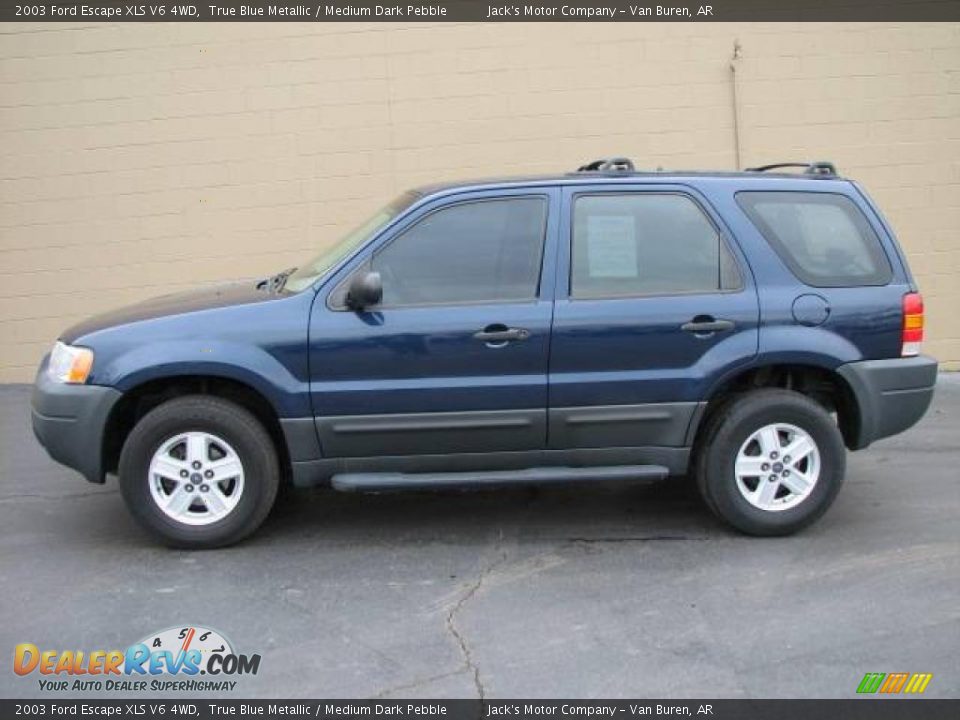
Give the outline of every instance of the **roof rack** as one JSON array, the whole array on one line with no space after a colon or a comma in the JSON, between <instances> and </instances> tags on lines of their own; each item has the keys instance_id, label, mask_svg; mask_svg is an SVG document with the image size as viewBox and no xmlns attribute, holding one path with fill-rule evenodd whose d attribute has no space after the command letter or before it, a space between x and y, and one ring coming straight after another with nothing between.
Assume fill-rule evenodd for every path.
<instances>
[{"instance_id":1,"label":"roof rack","mask_svg":"<svg viewBox=\"0 0 960 720\"><path fill-rule=\"evenodd\" d=\"M810 175L827 176L837 176L838 174L836 167L833 163L826 161L816 161L807 163L781 163L749 168L746 169L747 172L763 172L786 168L804 168L804 174Z\"/></svg>"},{"instance_id":2,"label":"roof rack","mask_svg":"<svg viewBox=\"0 0 960 720\"><path fill-rule=\"evenodd\" d=\"M631 172L635 171L635 167L633 163L629 158L623 157L613 157L609 158L602 158L578 167L577 172Z\"/></svg>"}]
</instances>

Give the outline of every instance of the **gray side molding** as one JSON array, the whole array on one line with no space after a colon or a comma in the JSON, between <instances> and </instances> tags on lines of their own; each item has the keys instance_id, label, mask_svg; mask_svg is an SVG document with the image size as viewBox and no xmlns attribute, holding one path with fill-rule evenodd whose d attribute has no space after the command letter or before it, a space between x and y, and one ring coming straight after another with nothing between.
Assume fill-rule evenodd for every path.
<instances>
[{"instance_id":1,"label":"gray side molding","mask_svg":"<svg viewBox=\"0 0 960 720\"><path fill-rule=\"evenodd\" d=\"M693 418L702 404L695 402L553 408L549 410L549 448L556 449L583 447L651 446L680 447L687 445L687 433Z\"/></svg>"}]
</instances>

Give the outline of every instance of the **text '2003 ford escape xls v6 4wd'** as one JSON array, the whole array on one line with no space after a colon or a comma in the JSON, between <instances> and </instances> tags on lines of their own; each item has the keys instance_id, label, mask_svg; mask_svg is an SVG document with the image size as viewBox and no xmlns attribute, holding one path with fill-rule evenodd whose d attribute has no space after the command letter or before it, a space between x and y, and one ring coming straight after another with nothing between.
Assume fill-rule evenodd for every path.
<instances>
[{"instance_id":1,"label":"text '2003 ford escape xls v6 4wd'","mask_svg":"<svg viewBox=\"0 0 960 720\"><path fill-rule=\"evenodd\" d=\"M692 473L709 508L741 531L765 536L792 533L820 517L836 496L845 472L845 452L907 429L924 414L932 398L937 362L918 354L923 331L923 303L889 226L859 187L820 162L791 175L774 166L737 173L639 173L623 158L595 162L567 175L432 186L402 195L309 264L268 279L167 296L90 319L66 331L39 369L32 402L34 431L51 456L97 482L116 471L125 501L139 522L172 545L206 548L235 542L255 530L269 512L281 482L365 491L496 484L656 478Z\"/></svg>"}]
</instances>

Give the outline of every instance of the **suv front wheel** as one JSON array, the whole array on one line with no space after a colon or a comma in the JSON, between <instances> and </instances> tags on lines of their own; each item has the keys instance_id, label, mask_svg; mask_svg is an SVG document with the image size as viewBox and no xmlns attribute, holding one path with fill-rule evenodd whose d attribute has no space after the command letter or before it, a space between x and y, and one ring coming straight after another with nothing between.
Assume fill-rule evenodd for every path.
<instances>
[{"instance_id":1,"label":"suv front wheel","mask_svg":"<svg viewBox=\"0 0 960 720\"><path fill-rule=\"evenodd\" d=\"M841 486L845 471L845 449L840 431L830 415L818 404L802 394L782 389L760 389L736 397L717 410L708 421L696 460L695 472L699 490L707 505L722 519L745 533L766 536L791 534L811 524L829 508Z\"/></svg>"},{"instance_id":2,"label":"suv front wheel","mask_svg":"<svg viewBox=\"0 0 960 720\"><path fill-rule=\"evenodd\" d=\"M198 395L173 399L151 410L137 423L124 444L119 464L120 489L127 506L140 524L171 546L186 548L212 548L232 544L251 534L263 522L273 505L279 485L279 470L276 450L270 436L259 421L245 409L221 398Z\"/></svg>"}]
</instances>

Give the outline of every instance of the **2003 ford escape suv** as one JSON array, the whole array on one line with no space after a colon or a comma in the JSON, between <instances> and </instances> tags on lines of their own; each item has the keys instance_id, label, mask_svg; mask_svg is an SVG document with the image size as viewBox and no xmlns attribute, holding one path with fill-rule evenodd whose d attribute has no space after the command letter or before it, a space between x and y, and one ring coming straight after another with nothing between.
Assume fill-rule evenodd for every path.
<instances>
[{"instance_id":1,"label":"2003 ford escape suv","mask_svg":"<svg viewBox=\"0 0 960 720\"><path fill-rule=\"evenodd\" d=\"M794 173L776 165L738 173L640 173L624 158L597 161L567 175L439 185L405 193L305 266L270 278L163 297L90 319L64 332L38 371L32 403L34 432L53 458L99 483L116 471L128 508L144 526L172 545L209 548L234 542L253 532L267 516L282 481L301 486L329 482L338 490L373 490L541 482L656 478L692 473L709 508L735 527L758 536L792 533L817 519L831 505L845 473L845 452L907 429L924 414L932 398L937 362L920 354L924 306L892 231L864 192L827 163L813 163Z\"/></svg>"}]
</instances>

